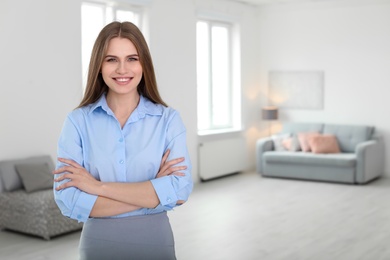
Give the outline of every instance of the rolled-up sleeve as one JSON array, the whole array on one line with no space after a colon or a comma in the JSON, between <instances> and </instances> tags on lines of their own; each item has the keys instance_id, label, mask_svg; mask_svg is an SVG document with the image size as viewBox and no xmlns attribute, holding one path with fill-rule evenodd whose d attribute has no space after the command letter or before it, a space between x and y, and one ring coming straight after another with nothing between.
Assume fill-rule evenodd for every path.
<instances>
[{"instance_id":1,"label":"rolled-up sleeve","mask_svg":"<svg viewBox=\"0 0 390 260\"><path fill-rule=\"evenodd\" d=\"M186 131L184 126L178 113L176 113L169 125L167 137L168 138L167 147L170 151L168 161L177 158L184 157L184 161L175 166L183 165L187 166L187 170L179 171L185 174L185 176L181 176L171 175L151 180L160 202L156 209L170 210L174 208L179 200L187 201L193 188L193 183L191 173L192 167L186 143Z\"/></svg>"},{"instance_id":2,"label":"rolled-up sleeve","mask_svg":"<svg viewBox=\"0 0 390 260\"><path fill-rule=\"evenodd\" d=\"M55 190L60 184L67 181L67 179L59 183L54 182L54 195L55 201L63 215L81 222L85 222L89 217L92 209L98 196L86 193L76 188L71 187L58 191ZM64 123L63 128L58 143L58 148L57 153L59 157L73 160L83 166L83 155L81 143L81 138L78 130L69 115ZM55 165L57 169L65 165L59 162ZM57 174L55 178L60 177Z\"/></svg>"}]
</instances>

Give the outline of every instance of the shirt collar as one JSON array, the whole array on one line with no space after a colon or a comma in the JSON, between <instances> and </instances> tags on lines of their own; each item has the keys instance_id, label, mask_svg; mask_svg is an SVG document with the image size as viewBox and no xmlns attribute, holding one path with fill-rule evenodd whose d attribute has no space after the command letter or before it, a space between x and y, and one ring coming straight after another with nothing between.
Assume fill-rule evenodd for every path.
<instances>
[{"instance_id":1,"label":"shirt collar","mask_svg":"<svg viewBox=\"0 0 390 260\"><path fill-rule=\"evenodd\" d=\"M112 110L108 107L106 99L106 94L102 94L100 98L94 103L90 105L90 107L89 114L90 114L96 110L98 108L100 108L107 112L107 114L113 115L111 114L113 114Z\"/></svg>"},{"instance_id":2,"label":"shirt collar","mask_svg":"<svg viewBox=\"0 0 390 260\"><path fill-rule=\"evenodd\" d=\"M134 111L131 116L134 119L131 121L135 121L138 119L144 118L146 114L153 115L162 115L163 113L163 106L158 104L155 104L152 102L147 98L141 95L140 96L140 100L138 105ZM109 107L107 103L106 96L106 94L103 94L95 103L91 104L89 114L96 110L99 107L104 110L107 114L112 115L114 115L112 111Z\"/></svg>"}]
</instances>

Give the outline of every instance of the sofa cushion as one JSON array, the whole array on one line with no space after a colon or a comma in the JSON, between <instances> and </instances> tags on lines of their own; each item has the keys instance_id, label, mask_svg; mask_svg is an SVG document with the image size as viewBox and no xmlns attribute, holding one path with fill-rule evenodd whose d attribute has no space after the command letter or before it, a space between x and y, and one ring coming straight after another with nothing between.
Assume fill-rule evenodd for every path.
<instances>
[{"instance_id":1,"label":"sofa cushion","mask_svg":"<svg viewBox=\"0 0 390 260\"><path fill-rule=\"evenodd\" d=\"M308 141L310 148L313 153L340 153L340 150L337 139L334 135L313 135L308 138Z\"/></svg>"},{"instance_id":2,"label":"sofa cushion","mask_svg":"<svg viewBox=\"0 0 390 260\"><path fill-rule=\"evenodd\" d=\"M317 132L301 132L297 134L301 150L304 152L310 152L311 150L311 149L310 145L309 140L311 137L321 135Z\"/></svg>"},{"instance_id":3,"label":"sofa cushion","mask_svg":"<svg viewBox=\"0 0 390 260\"><path fill-rule=\"evenodd\" d=\"M53 186L53 173L52 175L47 163L42 163L38 164L31 163L29 164L18 164L15 166L18 173L22 181L24 187L27 192L33 192L38 190L51 189Z\"/></svg>"},{"instance_id":4,"label":"sofa cushion","mask_svg":"<svg viewBox=\"0 0 390 260\"><path fill-rule=\"evenodd\" d=\"M283 140L283 145L286 149L287 150L293 152L300 151L301 149L301 147L299 143L298 136L294 134L293 136Z\"/></svg>"},{"instance_id":5,"label":"sofa cushion","mask_svg":"<svg viewBox=\"0 0 390 260\"><path fill-rule=\"evenodd\" d=\"M5 191L12 191L24 188L20 177L16 171L15 164L36 163L46 163L49 167L50 171L54 170L54 164L50 156L46 155L44 156L39 156L31 157L23 159L9 160L0 161L0 178L2 179L3 185Z\"/></svg>"},{"instance_id":6,"label":"sofa cushion","mask_svg":"<svg viewBox=\"0 0 390 260\"><path fill-rule=\"evenodd\" d=\"M371 139L374 131L374 127L370 126L358 125L345 125L325 124L323 134L331 134L336 136L341 150L343 152L354 152L357 144Z\"/></svg>"},{"instance_id":7,"label":"sofa cushion","mask_svg":"<svg viewBox=\"0 0 390 260\"><path fill-rule=\"evenodd\" d=\"M283 141L290 137L290 135L289 133L286 133L282 134L276 134L271 136L272 142L273 140L274 150L279 151L283 151L288 150L284 147L283 142Z\"/></svg>"},{"instance_id":8,"label":"sofa cushion","mask_svg":"<svg viewBox=\"0 0 390 260\"><path fill-rule=\"evenodd\" d=\"M264 153L264 161L267 163L282 163L300 165L311 165L341 167L355 167L356 163L356 154L352 153L327 154L315 154L311 153L297 152L293 153L284 151L280 152L273 151L269 151Z\"/></svg>"}]
</instances>

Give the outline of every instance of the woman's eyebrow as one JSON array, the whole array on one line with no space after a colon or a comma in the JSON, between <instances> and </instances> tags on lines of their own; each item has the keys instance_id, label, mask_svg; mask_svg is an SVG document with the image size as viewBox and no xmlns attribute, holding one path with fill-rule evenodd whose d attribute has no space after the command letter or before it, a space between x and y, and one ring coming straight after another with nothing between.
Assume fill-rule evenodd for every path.
<instances>
[{"instance_id":1,"label":"woman's eyebrow","mask_svg":"<svg viewBox=\"0 0 390 260\"><path fill-rule=\"evenodd\" d=\"M118 56L109 54L108 53L105 57L105 58L109 57L118 58ZM129 55L125 56L127 57L137 57L140 55L136 54L131 54Z\"/></svg>"}]
</instances>

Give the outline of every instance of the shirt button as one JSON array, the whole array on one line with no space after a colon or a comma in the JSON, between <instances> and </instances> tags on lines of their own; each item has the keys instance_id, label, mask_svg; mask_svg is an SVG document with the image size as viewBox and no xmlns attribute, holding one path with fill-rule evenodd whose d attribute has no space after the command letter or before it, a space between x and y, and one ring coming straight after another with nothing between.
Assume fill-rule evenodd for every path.
<instances>
[{"instance_id":1,"label":"shirt button","mask_svg":"<svg viewBox=\"0 0 390 260\"><path fill-rule=\"evenodd\" d=\"M78 214L77 216L77 220L78 218L79 220L82 218L81 214Z\"/></svg>"},{"instance_id":2,"label":"shirt button","mask_svg":"<svg viewBox=\"0 0 390 260\"><path fill-rule=\"evenodd\" d=\"M123 142L123 138L121 138L120 137L119 142Z\"/></svg>"},{"instance_id":3,"label":"shirt button","mask_svg":"<svg viewBox=\"0 0 390 260\"><path fill-rule=\"evenodd\" d=\"M124 163L124 160L120 160L119 163L122 164Z\"/></svg>"},{"instance_id":4,"label":"shirt button","mask_svg":"<svg viewBox=\"0 0 390 260\"><path fill-rule=\"evenodd\" d=\"M167 202L170 202L171 200L171 198L169 196L167 199Z\"/></svg>"}]
</instances>

